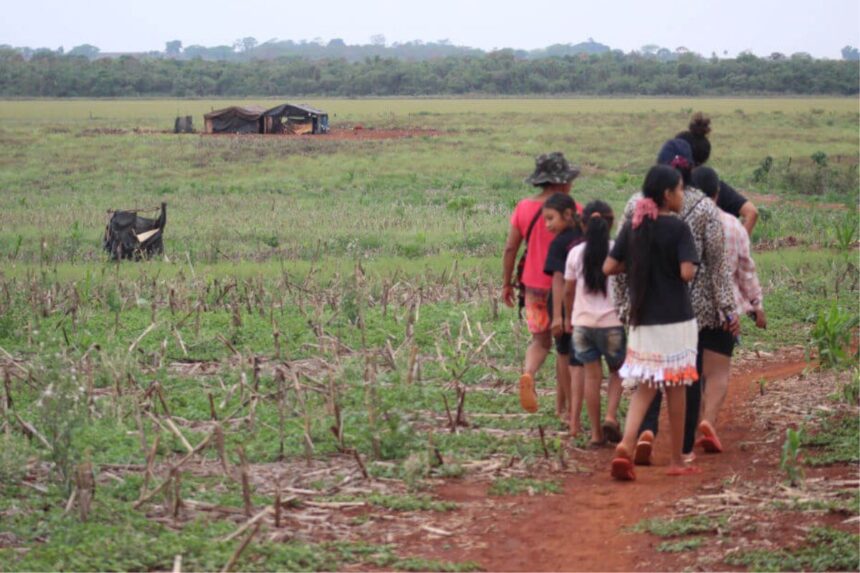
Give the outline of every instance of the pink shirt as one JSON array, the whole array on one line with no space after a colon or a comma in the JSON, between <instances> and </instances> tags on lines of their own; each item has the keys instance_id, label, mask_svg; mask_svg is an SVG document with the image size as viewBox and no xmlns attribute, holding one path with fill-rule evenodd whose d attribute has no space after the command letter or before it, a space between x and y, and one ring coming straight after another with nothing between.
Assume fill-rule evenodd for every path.
<instances>
[{"instance_id":1,"label":"pink shirt","mask_svg":"<svg viewBox=\"0 0 860 573\"><path fill-rule=\"evenodd\" d=\"M736 217L721 210L719 212L725 239L725 263L732 280L732 284L737 311L744 314L762 307L762 290L757 275L756 266L751 256L749 236L746 230Z\"/></svg>"},{"instance_id":2,"label":"pink shirt","mask_svg":"<svg viewBox=\"0 0 860 573\"><path fill-rule=\"evenodd\" d=\"M550 244L556 235L547 231L545 221L541 213L538 218L532 230L527 246L528 250L523 273L523 282L527 287L546 290L551 288L552 278L543 272L544 267ZM543 202L532 199L523 199L517 205L511 218L511 225L517 228L525 241L526 235L529 227L536 214L541 211Z\"/></svg>"},{"instance_id":3,"label":"pink shirt","mask_svg":"<svg viewBox=\"0 0 860 573\"><path fill-rule=\"evenodd\" d=\"M614 277L608 277L607 284L607 294L596 292L589 292L585 283L583 263L586 244L582 243L574 247L568 255L564 277L567 281L576 281L575 295L572 312L571 325L595 328L605 328L622 326L617 314L613 294ZM610 241L609 250L613 245L614 241Z\"/></svg>"}]
</instances>

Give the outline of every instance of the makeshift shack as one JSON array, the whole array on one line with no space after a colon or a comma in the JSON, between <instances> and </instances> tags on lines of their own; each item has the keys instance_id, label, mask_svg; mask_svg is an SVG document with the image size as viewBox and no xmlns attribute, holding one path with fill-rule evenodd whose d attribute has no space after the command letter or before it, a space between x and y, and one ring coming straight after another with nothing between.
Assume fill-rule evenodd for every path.
<instances>
[{"instance_id":1,"label":"makeshift shack","mask_svg":"<svg viewBox=\"0 0 860 573\"><path fill-rule=\"evenodd\" d=\"M304 104L283 104L264 111L262 118L263 133L284 134L323 134L329 132L328 114L323 111Z\"/></svg>"},{"instance_id":2,"label":"makeshift shack","mask_svg":"<svg viewBox=\"0 0 860 573\"><path fill-rule=\"evenodd\" d=\"M266 110L259 106L232 106L227 108L216 110L204 115L204 133L231 133L238 134L263 133L261 117Z\"/></svg>"},{"instance_id":3,"label":"makeshift shack","mask_svg":"<svg viewBox=\"0 0 860 573\"><path fill-rule=\"evenodd\" d=\"M139 216L137 210L123 211L108 211L110 218L103 239L103 247L110 255L113 260L128 259L139 260L163 253L163 232L166 225L166 203L162 202L160 206L160 215L156 220Z\"/></svg>"}]
</instances>

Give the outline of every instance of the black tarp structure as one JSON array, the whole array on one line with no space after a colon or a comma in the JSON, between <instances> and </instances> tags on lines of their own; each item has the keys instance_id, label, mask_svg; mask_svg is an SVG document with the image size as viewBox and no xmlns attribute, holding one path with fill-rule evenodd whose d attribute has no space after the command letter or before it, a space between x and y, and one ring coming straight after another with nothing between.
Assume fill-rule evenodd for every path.
<instances>
[{"instance_id":1,"label":"black tarp structure","mask_svg":"<svg viewBox=\"0 0 860 573\"><path fill-rule=\"evenodd\" d=\"M232 106L227 108L216 110L204 115L205 133L263 133L261 117L266 110L259 106Z\"/></svg>"},{"instance_id":2,"label":"black tarp structure","mask_svg":"<svg viewBox=\"0 0 860 573\"><path fill-rule=\"evenodd\" d=\"M305 104L291 104L287 103L266 110L262 116L263 133L307 133L320 134L329 132L328 113Z\"/></svg>"},{"instance_id":3,"label":"black tarp structure","mask_svg":"<svg viewBox=\"0 0 860 573\"><path fill-rule=\"evenodd\" d=\"M166 223L166 203L162 202L160 208L160 215L156 220L139 216L136 211L117 211L113 212L105 231L103 246L113 260L128 259L138 260L163 253L163 233Z\"/></svg>"}]
</instances>

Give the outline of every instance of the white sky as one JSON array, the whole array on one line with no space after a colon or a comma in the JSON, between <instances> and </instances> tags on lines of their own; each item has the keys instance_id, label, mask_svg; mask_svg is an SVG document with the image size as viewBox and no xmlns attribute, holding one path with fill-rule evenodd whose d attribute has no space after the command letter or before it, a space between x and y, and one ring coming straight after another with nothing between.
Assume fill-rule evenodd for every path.
<instances>
[{"instance_id":1,"label":"white sky","mask_svg":"<svg viewBox=\"0 0 860 573\"><path fill-rule=\"evenodd\" d=\"M690 0L682 1L638 0L307 0L303 2L267 0L90 0L81 3L68 0L3 0L3 27L0 44L68 49L87 42L107 51L134 51L163 50L165 41L180 39L184 46L230 44L239 37L254 36L260 43L273 38L299 40L343 38L348 44L368 43L371 35L383 34L389 42L450 40L454 44L488 49L506 47L532 49L556 43L577 43L590 38L626 52L650 43L673 49L682 46L707 56L714 52L732 56L746 49L758 54L807 52L816 57L839 58L844 45L860 46L860 0Z\"/></svg>"}]
</instances>

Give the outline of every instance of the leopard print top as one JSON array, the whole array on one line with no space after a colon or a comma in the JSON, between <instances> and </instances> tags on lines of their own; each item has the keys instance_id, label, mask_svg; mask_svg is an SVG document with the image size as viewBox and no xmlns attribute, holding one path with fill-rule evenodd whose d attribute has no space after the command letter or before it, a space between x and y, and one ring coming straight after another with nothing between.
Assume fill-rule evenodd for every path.
<instances>
[{"instance_id":1,"label":"leopard print top","mask_svg":"<svg viewBox=\"0 0 860 573\"><path fill-rule=\"evenodd\" d=\"M722 225L720 221L718 207L697 189L689 187L685 189L683 208L679 215L690 226L701 263L691 284L691 297L692 305L699 329L720 327L728 314L733 313L734 303L731 279L724 261L724 238ZM614 294L619 317L627 325L629 317L629 299L627 279L625 273L617 276L614 282ZM628 221L632 216L636 201L643 196L640 191L631 197L624 210L624 222Z\"/></svg>"}]
</instances>

